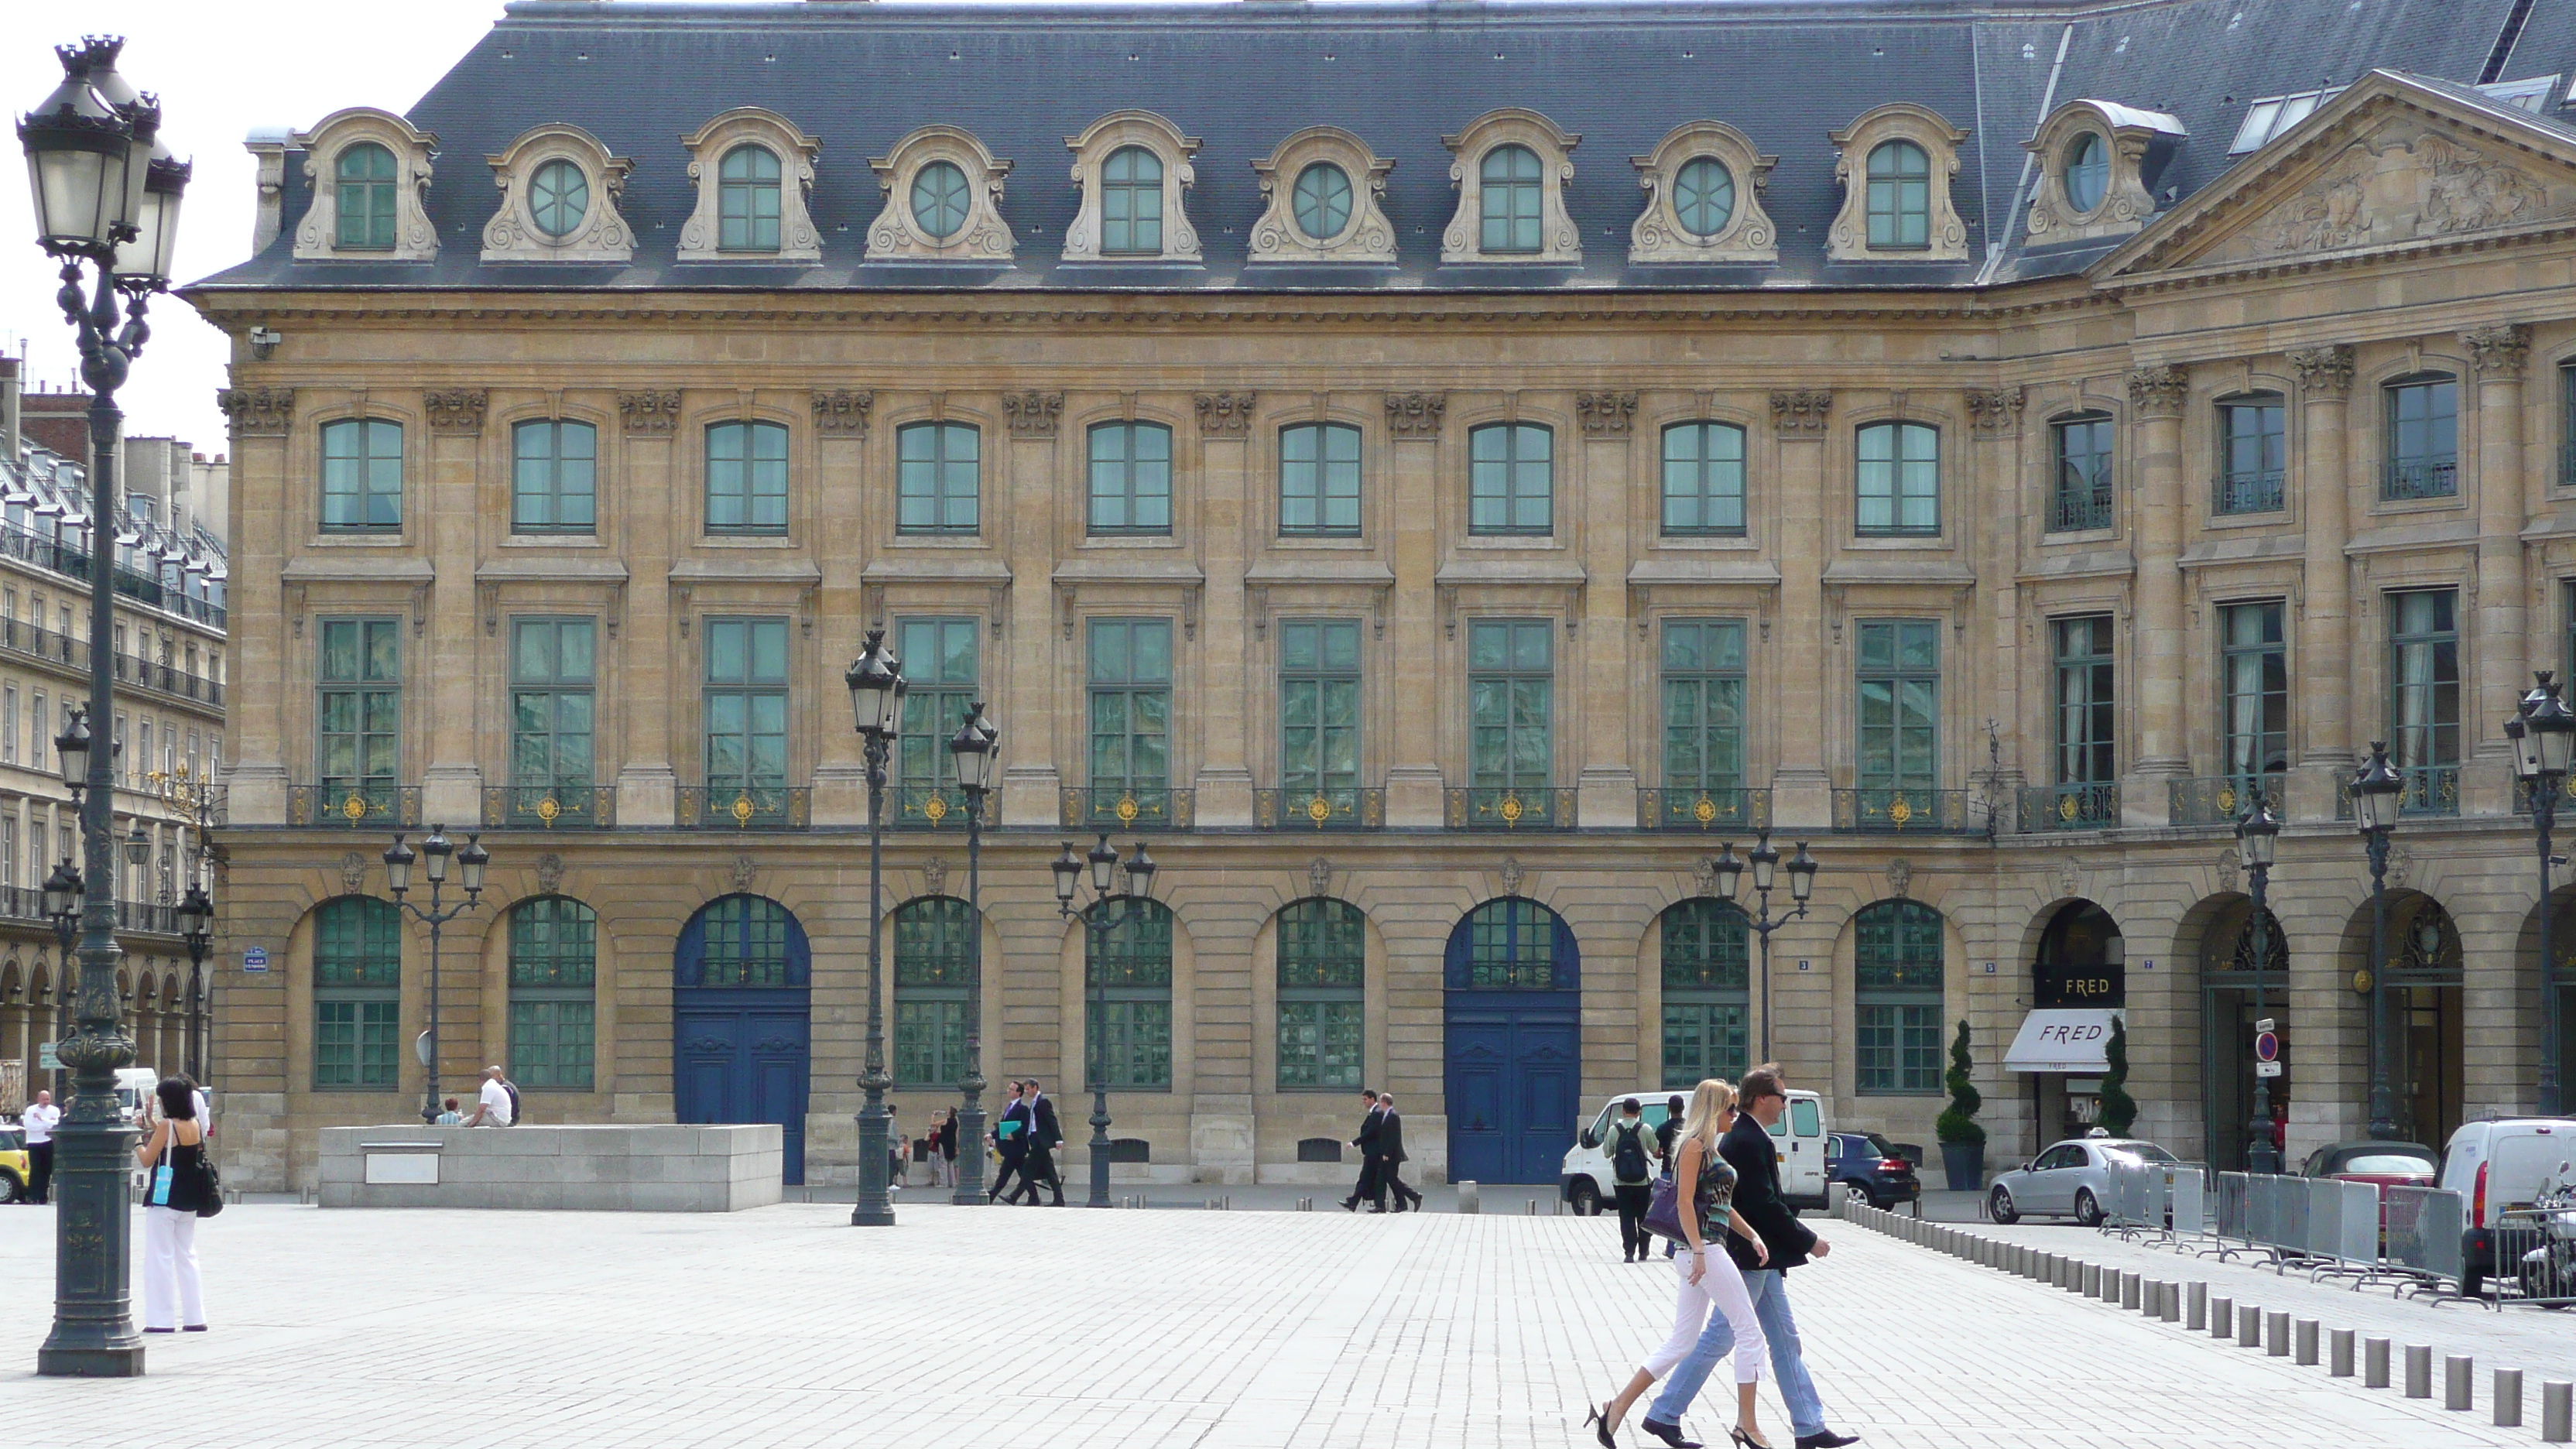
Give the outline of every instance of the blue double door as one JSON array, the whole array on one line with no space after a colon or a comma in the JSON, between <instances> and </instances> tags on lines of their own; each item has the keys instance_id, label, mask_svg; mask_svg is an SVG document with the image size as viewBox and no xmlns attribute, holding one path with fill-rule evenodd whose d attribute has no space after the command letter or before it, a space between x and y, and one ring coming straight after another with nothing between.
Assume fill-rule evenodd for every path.
<instances>
[{"instance_id":1,"label":"blue double door","mask_svg":"<svg viewBox=\"0 0 2576 1449\"><path fill-rule=\"evenodd\" d=\"M1555 913L1532 899L1508 897L1486 902L1462 919L1449 940L1445 964L1445 1088L1450 1180L1505 1183L1556 1183L1577 1129L1581 1080L1579 955L1571 929Z\"/></svg>"},{"instance_id":2,"label":"blue double door","mask_svg":"<svg viewBox=\"0 0 2576 1449\"><path fill-rule=\"evenodd\" d=\"M805 989L704 988L675 991L674 1040L675 1117L683 1124L774 1123L782 1130L784 1183L803 1183L803 1140L810 1081L810 1010Z\"/></svg>"}]
</instances>

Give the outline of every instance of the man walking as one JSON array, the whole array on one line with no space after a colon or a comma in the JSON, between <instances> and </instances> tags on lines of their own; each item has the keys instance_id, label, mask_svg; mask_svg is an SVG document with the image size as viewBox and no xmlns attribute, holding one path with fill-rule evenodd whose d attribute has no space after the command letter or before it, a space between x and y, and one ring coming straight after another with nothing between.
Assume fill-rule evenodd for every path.
<instances>
[{"instance_id":1,"label":"man walking","mask_svg":"<svg viewBox=\"0 0 2576 1449\"><path fill-rule=\"evenodd\" d=\"M1052 1099L1045 1096L1037 1079L1028 1079L1025 1084L1031 1124L1031 1147L1021 1174L1030 1205L1036 1204L1038 1186L1042 1184L1053 1194L1052 1206L1065 1206L1060 1175L1053 1153L1064 1140Z\"/></svg>"},{"instance_id":2,"label":"man walking","mask_svg":"<svg viewBox=\"0 0 2576 1449\"><path fill-rule=\"evenodd\" d=\"M1024 1084L1015 1078L1007 1083L1007 1105L996 1122L993 1137L1001 1164L987 1193L988 1203L1003 1197L1006 1187L1016 1174L1026 1184L1025 1162L1030 1140L1030 1113L1023 1096Z\"/></svg>"},{"instance_id":3,"label":"man walking","mask_svg":"<svg viewBox=\"0 0 2576 1449\"><path fill-rule=\"evenodd\" d=\"M1353 1192L1340 1203L1348 1211L1355 1211L1363 1198L1378 1201L1377 1211L1383 1211L1382 1195L1378 1185L1381 1169L1377 1145L1382 1125L1377 1093L1372 1089L1363 1089L1361 1093L1364 1109L1363 1122L1351 1143L1361 1149L1362 1167Z\"/></svg>"},{"instance_id":4,"label":"man walking","mask_svg":"<svg viewBox=\"0 0 2576 1449\"><path fill-rule=\"evenodd\" d=\"M31 1203L42 1204L48 1201L54 1149L53 1134L60 1122L61 1110L53 1104L51 1091L39 1091L34 1104L24 1109L21 1119L30 1165L28 1199Z\"/></svg>"},{"instance_id":5,"label":"man walking","mask_svg":"<svg viewBox=\"0 0 2576 1449\"><path fill-rule=\"evenodd\" d=\"M1753 1068L1742 1081L1737 1121L1719 1142L1719 1153L1738 1175L1733 1205L1762 1238L1769 1251L1768 1262L1760 1260L1738 1234L1727 1234L1726 1247L1741 1272L1769 1348L1775 1383L1792 1420L1796 1449L1833 1449L1856 1442L1858 1436L1838 1434L1825 1427L1823 1407L1803 1361L1801 1341L1785 1291L1785 1270L1828 1255L1831 1246L1793 1216L1781 1194L1777 1150L1770 1132L1788 1106L1780 1067L1774 1062Z\"/></svg>"},{"instance_id":6,"label":"man walking","mask_svg":"<svg viewBox=\"0 0 2576 1449\"><path fill-rule=\"evenodd\" d=\"M1402 1119L1391 1094L1383 1093L1377 1098L1381 1116L1378 1140L1380 1163L1380 1189L1392 1191L1396 1199L1395 1212L1400 1213L1409 1209L1420 1211L1422 1199L1420 1193L1400 1181L1400 1165L1408 1158L1403 1146Z\"/></svg>"}]
</instances>

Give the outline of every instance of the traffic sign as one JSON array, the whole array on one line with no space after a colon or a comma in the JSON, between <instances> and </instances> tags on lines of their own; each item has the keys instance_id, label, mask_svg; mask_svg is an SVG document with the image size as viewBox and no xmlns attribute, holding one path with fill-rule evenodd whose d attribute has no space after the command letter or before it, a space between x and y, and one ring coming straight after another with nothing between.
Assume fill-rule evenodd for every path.
<instances>
[{"instance_id":1,"label":"traffic sign","mask_svg":"<svg viewBox=\"0 0 2576 1449\"><path fill-rule=\"evenodd\" d=\"M2279 1056L2279 1037L2268 1028L2258 1032L2255 1042L2255 1055L2258 1063L2276 1063Z\"/></svg>"},{"instance_id":2,"label":"traffic sign","mask_svg":"<svg viewBox=\"0 0 2576 1449\"><path fill-rule=\"evenodd\" d=\"M264 947L252 946L244 949L241 968L245 974L265 973L269 967L269 957Z\"/></svg>"},{"instance_id":3,"label":"traffic sign","mask_svg":"<svg viewBox=\"0 0 2576 1449\"><path fill-rule=\"evenodd\" d=\"M2276 1060L2263 1060L2255 1063L2255 1075L2264 1078L2277 1077L2283 1075L2283 1064Z\"/></svg>"},{"instance_id":4,"label":"traffic sign","mask_svg":"<svg viewBox=\"0 0 2576 1449\"><path fill-rule=\"evenodd\" d=\"M40 1070L51 1071L61 1070L61 1064L57 1054L57 1042L47 1041L40 1044L38 1065Z\"/></svg>"},{"instance_id":5,"label":"traffic sign","mask_svg":"<svg viewBox=\"0 0 2576 1449\"><path fill-rule=\"evenodd\" d=\"M2275 1032L2275 1020L2270 1018L2264 1018L2256 1021L2255 1031L2266 1034Z\"/></svg>"}]
</instances>

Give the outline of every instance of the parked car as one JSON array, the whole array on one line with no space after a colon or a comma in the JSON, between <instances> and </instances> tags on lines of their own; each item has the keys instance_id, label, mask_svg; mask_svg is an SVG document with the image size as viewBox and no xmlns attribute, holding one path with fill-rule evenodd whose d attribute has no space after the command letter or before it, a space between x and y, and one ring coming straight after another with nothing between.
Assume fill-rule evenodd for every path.
<instances>
[{"instance_id":1,"label":"parked car","mask_svg":"<svg viewBox=\"0 0 2576 1449\"><path fill-rule=\"evenodd\" d=\"M0 1128L0 1203L14 1203L25 1200L31 1169L23 1132L19 1127Z\"/></svg>"},{"instance_id":2,"label":"parked car","mask_svg":"<svg viewBox=\"0 0 2576 1449\"><path fill-rule=\"evenodd\" d=\"M2368 1182L2380 1187L2431 1187L2438 1174L2438 1156L2431 1148L2419 1143L2366 1140L2355 1140L2325 1146L2311 1153L2299 1170L2298 1176Z\"/></svg>"},{"instance_id":3,"label":"parked car","mask_svg":"<svg viewBox=\"0 0 2576 1449\"><path fill-rule=\"evenodd\" d=\"M1579 1214L1597 1214L1612 1196L1615 1180L1607 1145L1610 1123L1621 1102L1633 1094L1640 1102L1649 1133L1664 1122L1669 1091L1640 1091L1606 1098L1566 1154L1561 1169L1561 1195ZM1815 1092L1792 1089L1787 1093L1789 1105L1772 1129L1781 1173L1783 1198L1792 1206L1822 1208L1825 1204L1825 1125L1819 1096Z\"/></svg>"},{"instance_id":4,"label":"parked car","mask_svg":"<svg viewBox=\"0 0 2576 1449\"><path fill-rule=\"evenodd\" d=\"M1842 1183L1849 1191L1862 1196L1869 1205L1884 1210L1900 1203L1919 1199L1922 1188L1914 1163L1878 1133L1838 1132L1827 1136L1825 1164L1828 1183Z\"/></svg>"},{"instance_id":5,"label":"parked car","mask_svg":"<svg viewBox=\"0 0 2576 1449\"><path fill-rule=\"evenodd\" d=\"M2467 1123L2455 1131L2444 1149L2438 1180L2440 1188L2460 1193L2464 1204L2462 1294L2477 1295L2496 1266L2493 1230L2503 1212L2530 1207L2546 1185L2561 1176L2561 1164L2576 1158L2576 1118L2509 1118Z\"/></svg>"},{"instance_id":6,"label":"parked car","mask_svg":"<svg viewBox=\"0 0 2576 1449\"><path fill-rule=\"evenodd\" d=\"M2009 1225L2025 1215L2071 1216L2085 1227L2099 1226L2105 1216L2104 1203L2109 1197L2109 1168L2114 1159L2161 1164L2172 1164L2178 1160L2162 1146L2143 1140L2103 1136L2065 1140L2051 1145L2029 1162L1998 1175L1989 1189L1989 1214L1996 1223Z\"/></svg>"}]
</instances>

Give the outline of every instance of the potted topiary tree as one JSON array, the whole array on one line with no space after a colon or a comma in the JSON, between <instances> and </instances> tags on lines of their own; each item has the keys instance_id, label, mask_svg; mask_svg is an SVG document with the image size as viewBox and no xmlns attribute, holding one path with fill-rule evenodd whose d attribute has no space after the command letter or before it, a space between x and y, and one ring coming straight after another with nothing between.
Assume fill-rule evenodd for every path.
<instances>
[{"instance_id":1,"label":"potted topiary tree","mask_svg":"<svg viewBox=\"0 0 2576 1449\"><path fill-rule=\"evenodd\" d=\"M1983 1187L1983 1153L1987 1134L1974 1119L1983 1101L1971 1078L1970 1026L1962 1019L1950 1050L1950 1063L1944 1082L1950 1097L1949 1105L1938 1117L1936 1125L1948 1188L1953 1191L1975 1192Z\"/></svg>"},{"instance_id":2,"label":"potted topiary tree","mask_svg":"<svg viewBox=\"0 0 2576 1449\"><path fill-rule=\"evenodd\" d=\"M2139 1110L2136 1100L2125 1091L2125 1084L2129 1071L2124 1018L2114 1014L2111 1033L2106 1048L2107 1069L2100 1088L2096 1125L2112 1137L2128 1137Z\"/></svg>"}]
</instances>

